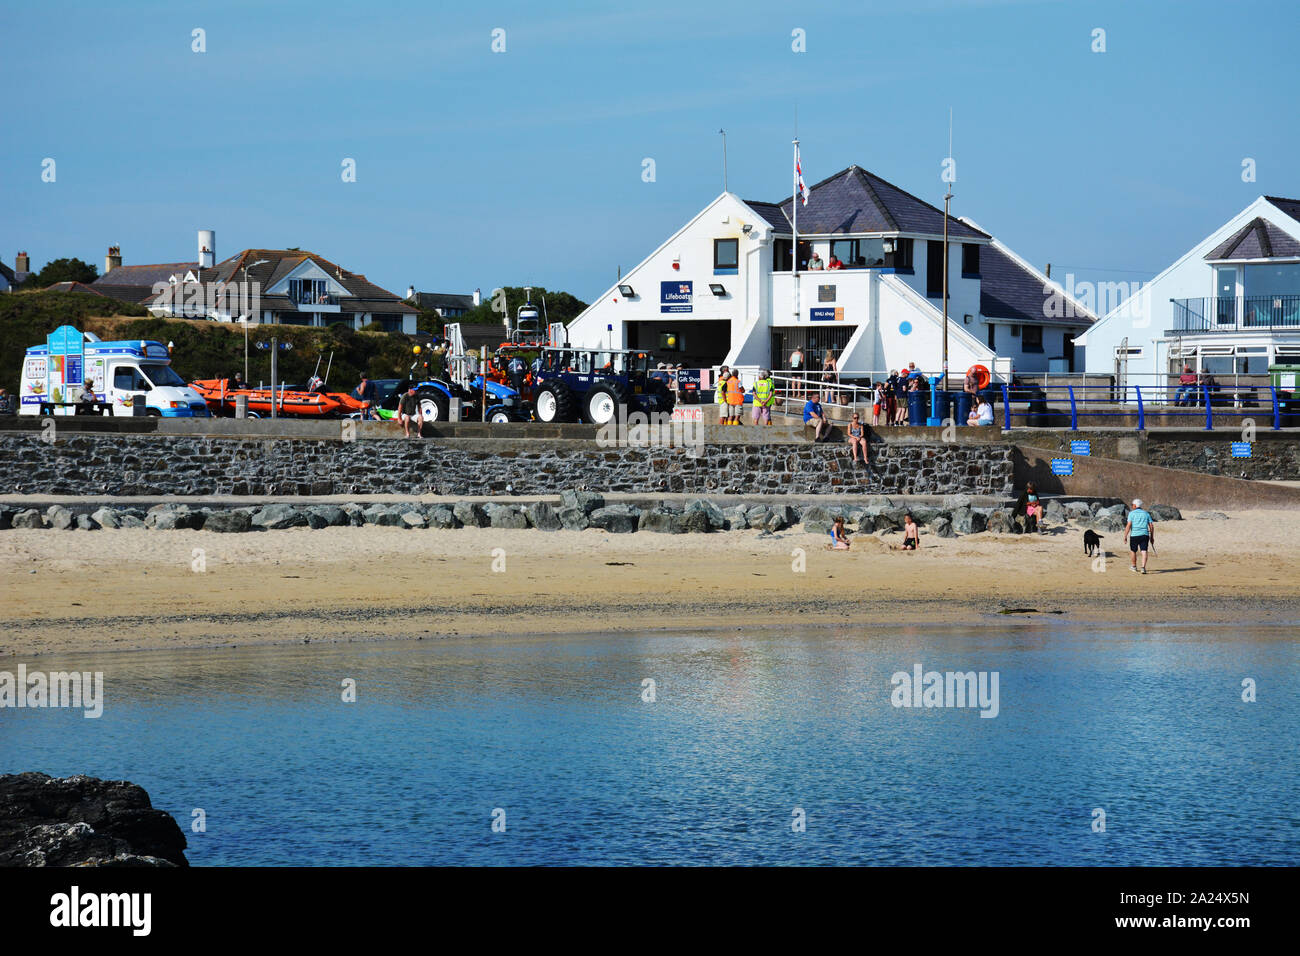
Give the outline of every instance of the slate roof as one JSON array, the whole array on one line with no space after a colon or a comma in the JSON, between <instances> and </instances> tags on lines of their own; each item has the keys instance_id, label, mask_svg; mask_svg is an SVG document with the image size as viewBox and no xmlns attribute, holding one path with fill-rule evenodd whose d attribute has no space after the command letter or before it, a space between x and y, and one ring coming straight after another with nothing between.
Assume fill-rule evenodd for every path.
<instances>
[{"instance_id":1,"label":"slate roof","mask_svg":"<svg viewBox=\"0 0 1300 956\"><path fill-rule=\"evenodd\" d=\"M350 295L338 297L341 311L386 314L419 312L394 294L368 281L364 275L350 272L310 251L293 250L247 249L203 271L202 276L204 282L244 281L244 265L249 265L247 276L249 281L259 283L262 289L269 289L309 259L347 290ZM286 295L263 295L260 302L264 309L293 311L297 308ZM116 268L109 275L117 275Z\"/></svg>"},{"instance_id":2,"label":"slate roof","mask_svg":"<svg viewBox=\"0 0 1300 956\"><path fill-rule=\"evenodd\" d=\"M990 244L980 249L980 313L986 317L1043 325L1076 327L1091 325L1096 319L1075 302L1072 315L1060 315L1068 311L1071 303L1042 277L1023 265L996 245ZM1049 306L1049 300L1054 296L1061 297Z\"/></svg>"},{"instance_id":3,"label":"slate roof","mask_svg":"<svg viewBox=\"0 0 1300 956\"><path fill-rule=\"evenodd\" d=\"M1279 209L1294 219L1300 222L1300 200L1277 197L1266 196L1265 199Z\"/></svg>"},{"instance_id":4,"label":"slate roof","mask_svg":"<svg viewBox=\"0 0 1300 956\"><path fill-rule=\"evenodd\" d=\"M1300 242L1267 220L1257 217L1203 257L1210 261L1246 259L1289 258L1300 257Z\"/></svg>"},{"instance_id":5,"label":"slate roof","mask_svg":"<svg viewBox=\"0 0 1300 956\"><path fill-rule=\"evenodd\" d=\"M151 294L153 285L158 282L168 282L171 276L199 268L197 261L172 263L119 266L100 276L92 284L98 288L109 285L120 287L144 288ZM142 295L137 301L141 301L150 296Z\"/></svg>"},{"instance_id":6,"label":"slate roof","mask_svg":"<svg viewBox=\"0 0 1300 956\"><path fill-rule=\"evenodd\" d=\"M450 308L471 309L475 307L472 294L452 294L417 292L415 296L415 301L418 306L427 310L434 309Z\"/></svg>"},{"instance_id":7,"label":"slate roof","mask_svg":"<svg viewBox=\"0 0 1300 956\"><path fill-rule=\"evenodd\" d=\"M42 290L48 292L77 292L93 294L103 296L104 293L88 284L74 281L63 281L51 285Z\"/></svg>"},{"instance_id":8,"label":"slate roof","mask_svg":"<svg viewBox=\"0 0 1300 956\"><path fill-rule=\"evenodd\" d=\"M941 210L898 187L854 165L812 186L807 206L800 204L798 212L800 234L912 233L942 237L944 216ZM789 234L794 198L789 198L777 203L747 203L782 233ZM949 235L951 239L991 239L987 234L964 223L949 215Z\"/></svg>"}]
</instances>

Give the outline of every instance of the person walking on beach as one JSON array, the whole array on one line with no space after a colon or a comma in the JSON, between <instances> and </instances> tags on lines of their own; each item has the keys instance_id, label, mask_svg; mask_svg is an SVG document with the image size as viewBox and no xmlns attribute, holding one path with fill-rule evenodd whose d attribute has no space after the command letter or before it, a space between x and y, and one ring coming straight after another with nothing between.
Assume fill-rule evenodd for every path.
<instances>
[{"instance_id":1,"label":"person walking on beach","mask_svg":"<svg viewBox=\"0 0 1300 956\"><path fill-rule=\"evenodd\" d=\"M1129 543L1131 554L1130 571L1147 574L1148 549L1154 550L1154 519L1143 507L1142 499L1133 499L1124 534ZM1138 563L1138 555L1141 551L1141 565L1139 570Z\"/></svg>"}]
</instances>

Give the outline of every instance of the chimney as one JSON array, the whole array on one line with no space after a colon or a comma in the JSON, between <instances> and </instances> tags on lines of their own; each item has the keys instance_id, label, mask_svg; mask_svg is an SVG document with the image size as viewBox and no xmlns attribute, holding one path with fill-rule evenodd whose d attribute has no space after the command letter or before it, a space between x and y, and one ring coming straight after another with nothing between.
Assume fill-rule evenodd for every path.
<instances>
[{"instance_id":1,"label":"chimney","mask_svg":"<svg viewBox=\"0 0 1300 956\"><path fill-rule=\"evenodd\" d=\"M406 299L409 300L413 300L415 297L415 290L413 285L409 285L407 290Z\"/></svg>"},{"instance_id":2,"label":"chimney","mask_svg":"<svg viewBox=\"0 0 1300 956\"><path fill-rule=\"evenodd\" d=\"M27 252L23 251L16 254L14 271L18 277L24 277L30 273L30 260Z\"/></svg>"},{"instance_id":3,"label":"chimney","mask_svg":"<svg viewBox=\"0 0 1300 956\"><path fill-rule=\"evenodd\" d=\"M199 269L212 268L215 263L215 230L198 230L198 257L197 261Z\"/></svg>"},{"instance_id":4,"label":"chimney","mask_svg":"<svg viewBox=\"0 0 1300 956\"><path fill-rule=\"evenodd\" d=\"M1052 278L1051 277L1051 263L1046 263L1045 274L1048 279Z\"/></svg>"},{"instance_id":5,"label":"chimney","mask_svg":"<svg viewBox=\"0 0 1300 956\"><path fill-rule=\"evenodd\" d=\"M481 289L476 288L473 294L473 305L478 307L481 303Z\"/></svg>"},{"instance_id":6,"label":"chimney","mask_svg":"<svg viewBox=\"0 0 1300 956\"><path fill-rule=\"evenodd\" d=\"M122 263L122 257L120 251L120 246L109 246L105 259L104 272L106 274L117 268L121 267Z\"/></svg>"}]
</instances>

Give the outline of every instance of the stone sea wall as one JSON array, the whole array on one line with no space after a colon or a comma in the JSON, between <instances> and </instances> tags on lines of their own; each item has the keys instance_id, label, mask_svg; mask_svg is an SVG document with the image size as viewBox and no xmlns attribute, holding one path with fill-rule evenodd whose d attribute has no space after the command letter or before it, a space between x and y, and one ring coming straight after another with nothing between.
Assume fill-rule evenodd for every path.
<instances>
[{"instance_id":1,"label":"stone sea wall","mask_svg":"<svg viewBox=\"0 0 1300 956\"><path fill-rule=\"evenodd\" d=\"M38 432L0 435L0 486L7 494L210 495L442 494L447 495L552 494L568 487L630 493L809 494L1011 494L1014 456L1010 445L873 442L869 464L853 463L844 444L711 444L673 448L600 447L593 441L392 440L236 439L204 436L68 435L47 443Z\"/></svg>"},{"instance_id":2,"label":"stone sea wall","mask_svg":"<svg viewBox=\"0 0 1300 956\"><path fill-rule=\"evenodd\" d=\"M1272 439L1258 440L1251 443L1250 457L1236 458L1232 456L1232 443L1241 436L1233 435L1222 438L1199 440L1148 440L1146 451L1147 464L1207 474L1256 480L1300 480L1300 441Z\"/></svg>"}]
</instances>

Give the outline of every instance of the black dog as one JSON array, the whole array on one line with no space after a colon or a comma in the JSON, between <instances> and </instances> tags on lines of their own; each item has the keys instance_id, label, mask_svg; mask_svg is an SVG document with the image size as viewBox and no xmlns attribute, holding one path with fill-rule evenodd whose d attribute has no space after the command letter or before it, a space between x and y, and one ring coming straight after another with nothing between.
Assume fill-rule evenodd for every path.
<instances>
[{"instance_id":1,"label":"black dog","mask_svg":"<svg viewBox=\"0 0 1300 956\"><path fill-rule=\"evenodd\" d=\"M1099 535L1094 531L1090 529L1083 532L1083 542L1085 555L1092 556L1101 550L1101 539L1103 536Z\"/></svg>"}]
</instances>

